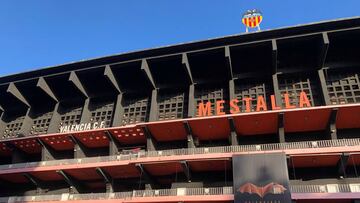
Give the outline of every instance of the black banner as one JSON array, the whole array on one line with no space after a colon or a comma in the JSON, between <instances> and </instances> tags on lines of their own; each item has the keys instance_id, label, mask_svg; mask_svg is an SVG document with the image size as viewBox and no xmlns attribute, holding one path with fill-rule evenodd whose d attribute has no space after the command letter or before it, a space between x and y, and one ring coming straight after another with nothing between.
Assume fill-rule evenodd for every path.
<instances>
[{"instance_id":1,"label":"black banner","mask_svg":"<svg viewBox=\"0 0 360 203\"><path fill-rule=\"evenodd\" d=\"M284 153L271 153L267 154L258 154L238 155L233 157L233 177L234 187L235 203L291 203L291 195L289 185L289 180L287 167L286 156Z\"/></svg>"}]
</instances>

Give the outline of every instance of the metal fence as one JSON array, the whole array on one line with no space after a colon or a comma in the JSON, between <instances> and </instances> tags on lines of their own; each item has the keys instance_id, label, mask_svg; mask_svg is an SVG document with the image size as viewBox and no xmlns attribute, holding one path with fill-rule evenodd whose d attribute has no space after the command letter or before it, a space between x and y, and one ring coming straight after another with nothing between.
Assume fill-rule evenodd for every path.
<instances>
[{"instance_id":1,"label":"metal fence","mask_svg":"<svg viewBox=\"0 0 360 203\"><path fill-rule=\"evenodd\" d=\"M29 202L54 201L81 200L96 200L119 199L123 199L130 200L134 198L142 197L146 197L187 196L192 196L199 195L197 196L208 195L233 195L233 187L216 187L214 188L184 188L170 189L148 190L137 190L126 192L104 193L73 194L68 194L68 193L56 195L23 196L15 197L0 197L0 202L8 203L23 202ZM290 188L292 193L343 193L360 192L360 183L352 184L337 184L315 185L291 185Z\"/></svg>"},{"instance_id":2,"label":"metal fence","mask_svg":"<svg viewBox=\"0 0 360 203\"><path fill-rule=\"evenodd\" d=\"M0 165L0 170L10 169L29 168L44 166L67 165L90 163L105 162L114 161L135 160L140 158L151 157L171 156L178 155L192 155L197 154L220 153L252 152L257 151L293 150L296 149L321 148L337 147L356 146L360 146L360 139L346 139L330 140L312 141L300 142L278 143L269 144L249 145L227 146L216 147L200 148L191 148L175 149L159 151L140 151L136 153L128 154L122 154L114 156L104 156L87 158L75 159L66 159L46 161L36 162L21 163L4 165Z\"/></svg>"}]
</instances>

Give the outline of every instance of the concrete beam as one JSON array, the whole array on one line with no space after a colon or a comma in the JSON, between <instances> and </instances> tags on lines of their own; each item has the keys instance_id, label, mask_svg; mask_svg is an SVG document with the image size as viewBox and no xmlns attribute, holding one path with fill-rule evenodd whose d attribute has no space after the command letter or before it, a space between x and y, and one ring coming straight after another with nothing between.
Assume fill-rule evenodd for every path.
<instances>
[{"instance_id":1,"label":"concrete beam","mask_svg":"<svg viewBox=\"0 0 360 203\"><path fill-rule=\"evenodd\" d=\"M329 47L329 42L330 44L328 36L326 32L323 32L322 35L322 43L320 47L320 53L319 60L318 64L319 68L323 68L325 64L326 59Z\"/></svg>"},{"instance_id":2,"label":"concrete beam","mask_svg":"<svg viewBox=\"0 0 360 203\"><path fill-rule=\"evenodd\" d=\"M141 177L143 177L149 185L151 189L158 188L159 184L158 183L146 170L143 165L144 164L135 164L136 169L138 170L141 175Z\"/></svg>"},{"instance_id":3,"label":"concrete beam","mask_svg":"<svg viewBox=\"0 0 360 203\"><path fill-rule=\"evenodd\" d=\"M155 84L155 82L152 76L151 72L149 68L149 66L146 59L142 59L141 65L141 69L145 74L151 83L154 89L156 89L157 88Z\"/></svg>"},{"instance_id":4,"label":"concrete beam","mask_svg":"<svg viewBox=\"0 0 360 203\"><path fill-rule=\"evenodd\" d=\"M107 64L105 68L104 75L107 79L108 78L111 83L119 93L123 93L122 92L118 83L117 79L116 79L110 66L108 65Z\"/></svg>"},{"instance_id":5,"label":"concrete beam","mask_svg":"<svg viewBox=\"0 0 360 203\"><path fill-rule=\"evenodd\" d=\"M233 79L234 77L232 65L230 50L229 46L225 46L225 55L226 65L229 70L230 75L230 79L231 78Z\"/></svg>"},{"instance_id":6,"label":"concrete beam","mask_svg":"<svg viewBox=\"0 0 360 203\"><path fill-rule=\"evenodd\" d=\"M105 192L110 193L114 192L114 184L113 184L114 182L112 177L105 171L99 167L98 168L97 166L96 171L103 179L106 185L107 191Z\"/></svg>"},{"instance_id":7,"label":"concrete beam","mask_svg":"<svg viewBox=\"0 0 360 203\"><path fill-rule=\"evenodd\" d=\"M279 142L281 143L285 143L286 141L285 137L284 124L284 113L279 113L278 116L278 134Z\"/></svg>"},{"instance_id":8,"label":"concrete beam","mask_svg":"<svg viewBox=\"0 0 360 203\"><path fill-rule=\"evenodd\" d=\"M112 155L118 155L120 152L120 148L121 150L122 144L115 138L114 138L110 131L105 131L105 133L109 140L109 153L110 157Z\"/></svg>"},{"instance_id":9,"label":"concrete beam","mask_svg":"<svg viewBox=\"0 0 360 203\"><path fill-rule=\"evenodd\" d=\"M28 107L30 107L31 106L27 100L18 89L14 83L12 82L10 82L8 87L6 91L11 94L20 101Z\"/></svg>"},{"instance_id":10,"label":"concrete beam","mask_svg":"<svg viewBox=\"0 0 360 203\"><path fill-rule=\"evenodd\" d=\"M59 102L58 98L56 96L49 86L46 81L43 77L40 77L37 82L36 86L43 90L47 95L51 97L54 101Z\"/></svg>"},{"instance_id":11,"label":"concrete beam","mask_svg":"<svg viewBox=\"0 0 360 203\"><path fill-rule=\"evenodd\" d=\"M277 73L278 71L278 54L277 41L274 39L273 38L271 42L272 44L272 59L273 73Z\"/></svg>"},{"instance_id":12,"label":"concrete beam","mask_svg":"<svg viewBox=\"0 0 360 203\"><path fill-rule=\"evenodd\" d=\"M182 64L185 70L188 74L188 76L190 80L191 84L194 84L194 81L192 75L190 66L187 55L188 54L184 53L182 55Z\"/></svg>"},{"instance_id":13,"label":"concrete beam","mask_svg":"<svg viewBox=\"0 0 360 203\"><path fill-rule=\"evenodd\" d=\"M229 139L230 144L234 146L236 145L240 145L239 144L238 136L236 132L235 125L234 121L232 117L229 117L228 119L230 127L230 132L231 130L230 134Z\"/></svg>"},{"instance_id":14,"label":"concrete beam","mask_svg":"<svg viewBox=\"0 0 360 203\"><path fill-rule=\"evenodd\" d=\"M331 138L329 139L336 140L337 138L337 133L336 122L337 118L338 108L333 108L331 112L327 126L327 128L328 136Z\"/></svg>"},{"instance_id":15,"label":"concrete beam","mask_svg":"<svg viewBox=\"0 0 360 203\"><path fill-rule=\"evenodd\" d=\"M350 155L349 153L342 153L342 155L341 155L339 160L337 164L337 168L338 174L344 178L347 178L347 174L346 171L347 165Z\"/></svg>"},{"instance_id":16,"label":"concrete beam","mask_svg":"<svg viewBox=\"0 0 360 203\"><path fill-rule=\"evenodd\" d=\"M186 162L188 161L181 161L180 164L181 162L181 166L183 170L188 182L191 182L191 170L188 163Z\"/></svg>"},{"instance_id":17,"label":"concrete beam","mask_svg":"<svg viewBox=\"0 0 360 203\"><path fill-rule=\"evenodd\" d=\"M198 143L197 139L193 136L192 130L188 122L189 121L183 121L183 124L185 129L187 133L187 147L190 148L194 148L196 147Z\"/></svg>"},{"instance_id":18,"label":"concrete beam","mask_svg":"<svg viewBox=\"0 0 360 203\"><path fill-rule=\"evenodd\" d=\"M80 91L85 97L89 98L89 96L85 88L78 77L76 73L77 72L71 71L69 78L69 81L73 83L78 90L80 90Z\"/></svg>"},{"instance_id":19,"label":"concrete beam","mask_svg":"<svg viewBox=\"0 0 360 203\"><path fill-rule=\"evenodd\" d=\"M44 142L39 138L37 140L38 142L42 147L41 161L45 161L54 160L58 159L59 155L59 152L56 151L50 146L46 143Z\"/></svg>"},{"instance_id":20,"label":"concrete beam","mask_svg":"<svg viewBox=\"0 0 360 203\"><path fill-rule=\"evenodd\" d=\"M77 158L85 158L90 156L90 154L91 150L85 146L82 142L78 140L75 136L71 135L69 136L72 141L73 141L74 145L74 156L75 160Z\"/></svg>"},{"instance_id":21,"label":"concrete beam","mask_svg":"<svg viewBox=\"0 0 360 203\"><path fill-rule=\"evenodd\" d=\"M57 170L56 172L63 177L64 181L69 185L72 190L73 193L77 193L77 194L85 191L84 188L79 182L62 170Z\"/></svg>"},{"instance_id":22,"label":"concrete beam","mask_svg":"<svg viewBox=\"0 0 360 203\"><path fill-rule=\"evenodd\" d=\"M188 107L188 117L191 118L195 117L195 105L196 107L195 100L195 86L196 85L192 84L189 86L189 90Z\"/></svg>"},{"instance_id":23,"label":"concrete beam","mask_svg":"<svg viewBox=\"0 0 360 203\"><path fill-rule=\"evenodd\" d=\"M148 128L144 125L145 126L142 126L143 131L146 137L146 150L149 151L155 151L156 149L156 143L157 145L156 141L151 134Z\"/></svg>"}]
</instances>

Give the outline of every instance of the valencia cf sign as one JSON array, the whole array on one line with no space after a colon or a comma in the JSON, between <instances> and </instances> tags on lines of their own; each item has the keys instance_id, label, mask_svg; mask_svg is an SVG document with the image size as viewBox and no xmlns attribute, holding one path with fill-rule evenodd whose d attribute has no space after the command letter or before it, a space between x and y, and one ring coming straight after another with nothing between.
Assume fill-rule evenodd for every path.
<instances>
[{"instance_id":1,"label":"valencia cf sign","mask_svg":"<svg viewBox=\"0 0 360 203\"><path fill-rule=\"evenodd\" d=\"M251 112L251 109L255 109L256 112L271 110L279 110L283 108L288 109L296 108L311 107L310 101L306 93L302 91L299 93L298 102L298 106L291 104L289 94L286 93L281 96L284 98L284 107L279 106L276 104L276 100L275 95L270 95L270 109L268 108L268 104L263 96L258 96L256 99L256 106L252 106L253 98L243 98L241 101L245 104L245 108L241 109L239 105L240 99L233 99L229 101L230 111L231 114L236 114L242 112ZM225 115L224 108L226 101L222 100L218 100L214 105L210 102L202 102L198 104L197 112L199 113L196 115L200 117L205 116L211 116L213 115L211 107L215 105L215 115Z\"/></svg>"},{"instance_id":2,"label":"valencia cf sign","mask_svg":"<svg viewBox=\"0 0 360 203\"><path fill-rule=\"evenodd\" d=\"M98 129L107 127L105 125L105 121L100 121L98 122L93 122L85 123L75 124L60 126L60 130L59 128L60 133L67 133L71 132L86 131Z\"/></svg>"},{"instance_id":3,"label":"valencia cf sign","mask_svg":"<svg viewBox=\"0 0 360 203\"><path fill-rule=\"evenodd\" d=\"M283 153L271 153L267 154L257 154L237 155L233 157L233 179L234 187L235 203L291 203L291 194L289 186L289 180L287 168L286 155Z\"/></svg>"}]
</instances>

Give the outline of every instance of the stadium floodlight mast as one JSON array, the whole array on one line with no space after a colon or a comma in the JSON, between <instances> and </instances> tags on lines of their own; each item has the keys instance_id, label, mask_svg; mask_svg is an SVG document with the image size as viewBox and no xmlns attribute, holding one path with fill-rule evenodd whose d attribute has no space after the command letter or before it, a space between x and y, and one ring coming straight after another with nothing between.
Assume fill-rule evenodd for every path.
<instances>
[{"instance_id":1,"label":"stadium floodlight mast","mask_svg":"<svg viewBox=\"0 0 360 203\"><path fill-rule=\"evenodd\" d=\"M244 13L242 17L242 22L246 27L246 32L249 32L249 28L253 28L257 27L258 31L260 31L260 24L262 21L263 17L261 11L257 9L252 9L254 10L249 10Z\"/></svg>"}]
</instances>

